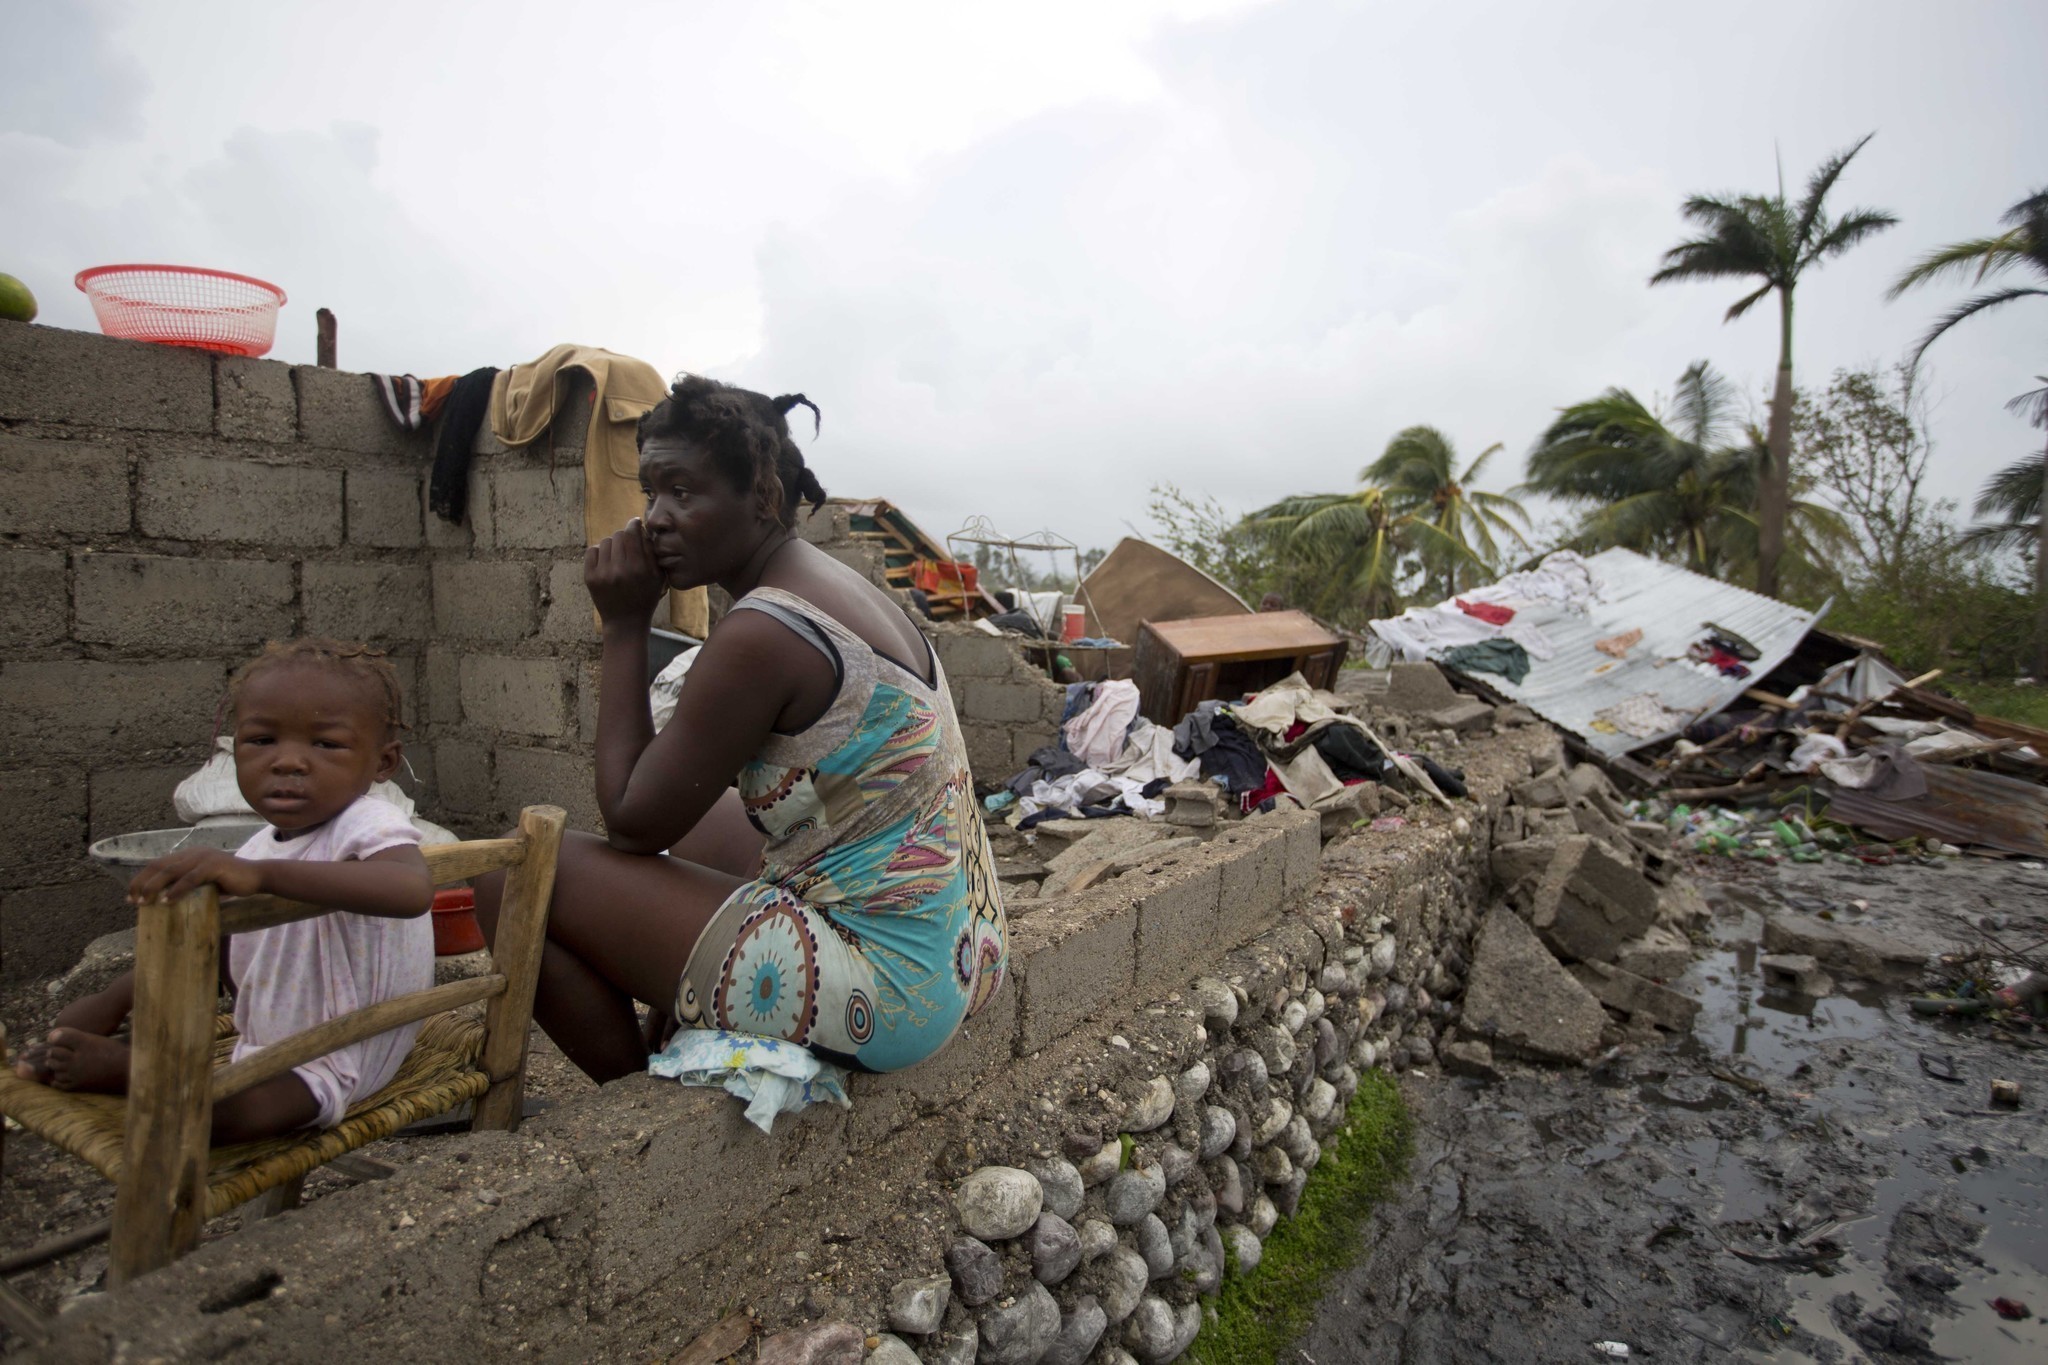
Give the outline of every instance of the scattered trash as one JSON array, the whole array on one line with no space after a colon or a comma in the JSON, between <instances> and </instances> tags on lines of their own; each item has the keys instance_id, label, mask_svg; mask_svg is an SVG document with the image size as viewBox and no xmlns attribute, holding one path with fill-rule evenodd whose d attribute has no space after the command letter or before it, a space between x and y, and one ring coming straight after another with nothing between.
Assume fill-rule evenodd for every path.
<instances>
[{"instance_id":1,"label":"scattered trash","mask_svg":"<svg viewBox=\"0 0 2048 1365\"><path fill-rule=\"evenodd\" d=\"M1962 1080L1952 1059L1944 1055L1921 1053L1918 1058L1920 1070L1930 1078L1954 1084L1961 1084Z\"/></svg>"},{"instance_id":2,"label":"scattered trash","mask_svg":"<svg viewBox=\"0 0 2048 1365\"><path fill-rule=\"evenodd\" d=\"M1630 1348L1627 1344L1616 1341L1598 1341L1593 1344L1593 1349L1600 1354L1615 1359L1627 1359L1630 1355Z\"/></svg>"},{"instance_id":3,"label":"scattered trash","mask_svg":"<svg viewBox=\"0 0 2048 1365\"><path fill-rule=\"evenodd\" d=\"M2021 1102L2021 1085L2017 1081L2002 1079L1992 1079L1990 1093L1991 1103L1998 1106L2015 1107Z\"/></svg>"},{"instance_id":4,"label":"scattered trash","mask_svg":"<svg viewBox=\"0 0 2048 1365\"><path fill-rule=\"evenodd\" d=\"M2024 1302L2004 1297L1998 1297L1988 1301L2001 1318L2014 1321L2024 1320L2033 1316Z\"/></svg>"},{"instance_id":5,"label":"scattered trash","mask_svg":"<svg viewBox=\"0 0 2048 1365\"><path fill-rule=\"evenodd\" d=\"M1405 828L1408 822L1404 817L1391 815L1374 818L1370 823L1370 830L1377 832L1391 832Z\"/></svg>"}]
</instances>

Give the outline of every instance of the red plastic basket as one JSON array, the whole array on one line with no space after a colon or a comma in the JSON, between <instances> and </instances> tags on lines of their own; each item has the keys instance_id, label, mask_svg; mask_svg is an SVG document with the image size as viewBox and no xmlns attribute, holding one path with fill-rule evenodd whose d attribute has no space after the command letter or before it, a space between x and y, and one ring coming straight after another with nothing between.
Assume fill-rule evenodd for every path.
<instances>
[{"instance_id":1,"label":"red plastic basket","mask_svg":"<svg viewBox=\"0 0 2048 1365\"><path fill-rule=\"evenodd\" d=\"M96 267L79 273L74 282L89 297L102 331L109 336L253 357L264 355L273 347L277 309L287 300L284 291L264 281L239 274L203 268L132 264Z\"/></svg>"}]
</instances>

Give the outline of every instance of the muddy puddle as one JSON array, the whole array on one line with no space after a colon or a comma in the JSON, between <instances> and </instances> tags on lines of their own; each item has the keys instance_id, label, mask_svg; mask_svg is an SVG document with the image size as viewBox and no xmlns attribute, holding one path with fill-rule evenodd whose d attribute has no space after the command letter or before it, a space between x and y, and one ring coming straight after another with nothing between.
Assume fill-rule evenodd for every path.
<instances>
[{"instance_id":1,"label":"muddy puddle","mask_svg":"<svg viewBox=\"0 0 2048 1365\"><path fill-rule=\"evenodd\" d=\"M1999 1039L1986 1024L1913 1015L1904 989L1840 979L1837 992L1816 1000L1766 988L1756 963L1763 913L1808 914L1862 898L1891 933L1919 913L1927 931L1996 870L1949 877L1934 869L1898 869L1879 889L1764 877L1712 890L1714 942L1675 984L1703 1005L1690 1035L1628 1049L1594 1069L1513 1068L1499 1084L1414 1076L1407 1086L1419 1120L1415 1176L1403 1198L1376 1215L1360 1259L1331 1289L1296 1358L1312 1362L1516 1362L1605 1360L1594 1342L1625 1342L1633 1359L1664 1361L2048 1361L2048 1139L2041 1120L2048 1091L2048 1033ZM2020 1080L2025 1098L2018 1112L1989 1107L1991 1078ZM1996 1297L2023 1302L2037 1316L2008 1322L1989 1305ZM2030 884L2022 905L2042 903Z\"/></svg>"}]
</instances>

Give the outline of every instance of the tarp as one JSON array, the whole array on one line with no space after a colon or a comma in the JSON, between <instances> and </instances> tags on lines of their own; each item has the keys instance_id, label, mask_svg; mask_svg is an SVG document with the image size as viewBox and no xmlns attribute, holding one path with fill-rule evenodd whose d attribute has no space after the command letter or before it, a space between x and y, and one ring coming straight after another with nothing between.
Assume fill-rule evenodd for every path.
<instances>
[{"instance_id":1,"label":"tarp","mask_svg":"<svg viewBox=\"0 0 2048 1365\"><path fill-rule=\"evenodd\" d=\"M1538 587L1544 574L1510 576L1502 585L1508 592L1483 589L1460 596L1510 608L1515 617L1495 635L1541 645L1530 650L1529 672L1518 682L1494 673L1473 673L1468 680L1524 705L1605 756L1616 757L1671 738L1695 720L1727 708L1790 655L1821 615L1620 548L1589 556L1555 555L1543 563L1569 582L1578 566L1592 574L1591 592L1522 599L1511 590L1518 581ZM1742 637L1758 650L1745 678L1730 677L1687 657L1689 647L1702 638L1709 624ZM1430 612L1467 616L1453 599L1389 623L1373 622L1375 632L1410 641L1428 632ZM1648 713L1662 717L1658 728L1644 735L1609 729L1616 706L1641 706L1640 698L1649 698ZM1594 646L1638 629L1642 637L1617 659ZM1449 646L1423 649L1424 656L1441 660ZM1477 629L1469 616L1462 629Z\"/></svg>"}]
</instances>

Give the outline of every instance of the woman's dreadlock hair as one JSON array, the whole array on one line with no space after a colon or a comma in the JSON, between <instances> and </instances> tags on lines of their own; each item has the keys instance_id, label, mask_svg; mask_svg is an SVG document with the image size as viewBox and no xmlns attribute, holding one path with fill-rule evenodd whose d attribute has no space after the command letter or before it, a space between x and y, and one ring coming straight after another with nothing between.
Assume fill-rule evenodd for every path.
<instances>
[{"instance_id":1,"label":"woman's dreadlock hair","mask_svg":"<svg viewBox=\"0 0 2048 1365\"><path fill-rule=\"evenodd\" d=\"M344 676L355 682L367 701L381 710L387 739L403 730L401 690L397 671L383 651L360 643L321 638L303 638L285 642L269 642L262 653L237 669L230 679L228 699L231 706L239 706L241 694L252 678L285 666L310 666Z\"/></svg>"},{"instance_id":2,"label":"woman's dreadlock hair","mask_svg":"<svg viewBox=\"0 0 2048 1365\"><path fill-rule=\"evenodd\" d=\"M784 527L793 524L798 504L807 501L814 510L824 504L825 493L790 436L787 414L798 406L812 410L815 434L822 427L818 407L801 393L771 397L699 376L685 374L676 379L668 397L639 419L637 441L642 448L650 438L686 441L706 449L721 472L738 488L762 494Z\"/></svg>"}]
</instances>

